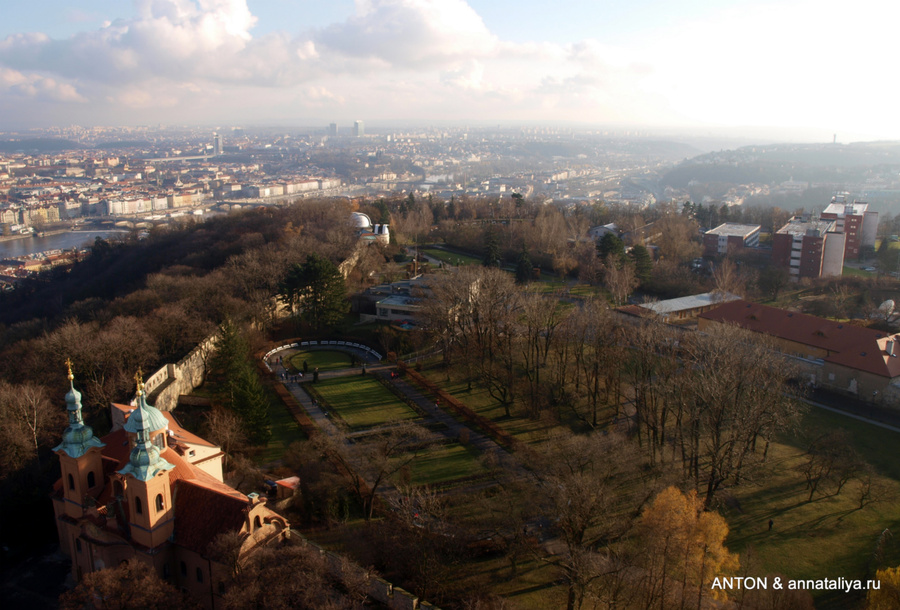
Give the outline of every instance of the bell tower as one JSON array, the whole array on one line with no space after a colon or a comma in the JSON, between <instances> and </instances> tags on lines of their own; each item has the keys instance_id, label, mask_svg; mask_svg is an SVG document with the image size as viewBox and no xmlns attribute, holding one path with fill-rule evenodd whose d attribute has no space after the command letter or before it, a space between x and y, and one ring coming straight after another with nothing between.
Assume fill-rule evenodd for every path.
<instances>
[{"instance_id":1,"label":"bell tower","mask_svg":"<svg viewBox=\"0 0 900 610\"><path fill-rule=\"evenodd\" d=\"M86 498L95 498L103 491L104 482L101 449L105 445L94 436L92 428L84 424L81 411L81 395L74 387L71 360L67 359L68 378L70 383L70 390L66 395L67 411L69 423L62 436L62 442L54 450L60 457L64 505L64 514L74 518L80 518L86 512Z\"/></svg>"},{"instance_id":2,"label":"bell tower","mask_svg":"<svg viewBox=\"0 0 900 610\"><path fill-rule=\"evenodd\" d=\"M166 450L166 429L169 423L160 412L146 402L140 370L136 376L137 388L137 407L130 415L124 426L130 438L133 434L133 444L128 463L118 472L119 478L124 484L124 495L128 509L128 518L132 539L145 547L154 548L167 540L174 532L174 515L170 482L167 472L175 467L161 456L161 452Z\"/></svg>"}]
</instances>

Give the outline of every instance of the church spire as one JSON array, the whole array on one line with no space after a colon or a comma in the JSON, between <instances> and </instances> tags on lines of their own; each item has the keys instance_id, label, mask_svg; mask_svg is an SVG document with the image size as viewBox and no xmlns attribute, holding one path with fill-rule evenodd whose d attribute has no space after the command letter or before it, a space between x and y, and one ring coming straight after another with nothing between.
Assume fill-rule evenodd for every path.
<instances>
[{"instance_id":1,"label":"church spire","mask_svg":"<svg viewBox=\"0 0 900 610\"><path fill-rule=\"evenodd\" d=\"M81 399L81 395L74 387L74 378L71 360L67 358L66 362L70 389L66 395L67 411L69 424L62 436L62 442L53 451L63 451L72 458L77 458L83 455L92 447L104 447L103 443L93 435L93 431L91 427L83 423Z\"/></svg>"},{"instance_id":2,"label":"church spire","mask_svg":"<svg viewBox=\"0 0 900 610\"><path fill-rule=\"evenodd\" d=\"M151 434L167 427L167 421L158 410L147 404L144 395L144 387L140 368L135 376L137 387L137 407L130 415L123 429L135 434L135 445L131 452L129 461L119 473L124 475L131 474L140 480L147 481L156 475L159 471L174 469L173 465L160 456L160 450L152 442Z\"/></svg>"}]
</instances>

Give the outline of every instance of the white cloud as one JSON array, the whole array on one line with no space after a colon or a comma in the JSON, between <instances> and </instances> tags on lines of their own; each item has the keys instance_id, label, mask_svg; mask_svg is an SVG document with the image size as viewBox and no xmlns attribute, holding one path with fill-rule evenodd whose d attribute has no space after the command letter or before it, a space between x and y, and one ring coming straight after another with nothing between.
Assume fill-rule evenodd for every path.
<instances>
[{"instance_id":1,"label":"white cloud","mask_svg":"<svg viewBox=\"0 0 900 610\"><path fill-rule=\"evenodd\" d=\"M458 61L488 56L496 50L497 39L487 28L478 14L464 0L357 0L357 13L345 22L331 25L315 35L318 44L341 54L356 58L378 59L393 67L425 68L444 67Z\"/></svg>"},{"instance_id":2,"label":"white cloud","mask_svg":"<svg viewBox=\"0 0 900 610\"><path fill-rule=\"evenodd\" d=\"M456 88L476 91L481 90L485 87L484 78L484 66L480 61L472 60L462 67L457 69L444 72L441 75L441 81L446 85Z\"/></svg>"},{"instance_id":3,"label":"white cloud","mask_svg":"<svg viewBox=\"0 0 900 610\"><path fill-rule=\"evenodd\" d=\"M26 74L0 66L0 91L5 91L12 95L31 99L37 101L41 101L83 103L87 101L77 90L73 85L50 78L32 74Z\"/></svg>"}]
</instances>

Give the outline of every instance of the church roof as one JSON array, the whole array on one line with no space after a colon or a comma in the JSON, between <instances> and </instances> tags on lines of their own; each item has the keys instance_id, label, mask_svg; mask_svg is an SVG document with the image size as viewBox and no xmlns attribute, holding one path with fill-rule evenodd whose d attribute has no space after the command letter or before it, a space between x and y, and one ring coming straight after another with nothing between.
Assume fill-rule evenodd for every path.
<instances>
[{"instance_id":1,"label":"church roof","mask_svg":"<svg viewBox=\"0 0 900 610\"><path fill-rule=\"evenodd\" d=\"M161 471L171 470L174 466L161 456L160 449L152 443L151 434L167 427L167 421L158 410L147 404L143 392L143 385L139 378L138 385L138 397L137 408L131 414L124 426L124 430L135 434L135 444L130 453L128 462L119 472L124 475L131 475L142 481L147 481Z\"/></svg>"},{"instance_id":2,"label":"church roof","mask_svg":"<svg viewBox=\"0 0 900 610\"><path fill-rule=\"evenodd\" d=\"M221 490L207 485L196 479L184 479L176 482L173 502L175 511L174 543L200 554L205 555L210 544L220 533L240 531L244 524L249 505L247 497L232 489L230 493L225 493Z\"/></svg>"},{"instance_id":3,"label":"church roof","mask_svg":"<svg viewBox=\"0 0 900 610\"><path fill-rule=\"evenodd\" d=\"M66 394L67 414L69 424L62 435L62 441L53 451L66 453L69 457L77 458L83 455L92 447L102 447L103 443L93 435L93 428L83 423L81 411L81 394L74 388L73 377L70 364L68 376L70 383L70 391Z\"/></svg>"},{"instance_id":4,"label":"church roof","mask_svg":"<svg viewBox=\"0 0 900 610\"><path fill-rule=\"evenodd\" d=\"M156 431L167 427L168 421L158 409L146 402L145 398L142 393L138 398L138 403L136 407L132 408L124 427L129 432L136 433L140 427L150 431Z\"/></svg>"}]
</instances>

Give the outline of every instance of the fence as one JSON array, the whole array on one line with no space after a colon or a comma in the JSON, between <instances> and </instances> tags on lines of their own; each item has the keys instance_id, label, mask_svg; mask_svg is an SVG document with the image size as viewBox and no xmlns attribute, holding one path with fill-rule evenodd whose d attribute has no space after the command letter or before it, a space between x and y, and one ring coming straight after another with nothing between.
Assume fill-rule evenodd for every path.
<instances>
[{"instance_id":1,"label":"fence","mask_svg":"<svg viewBox=\"0 0 900 610\"><path fill-rule=\"evenodd\" d=\"M305 341L295 341L288 344L284 344L269 350L264 354L263 359L270 371L272 370L268 363L269 358L281 351L289 349L316 348L350 348L359 350L368 353L377 360L382 360L383 356L378 352L366 345L354 342L341 340L309 340Z\"/></svg>"}]
</instances>

